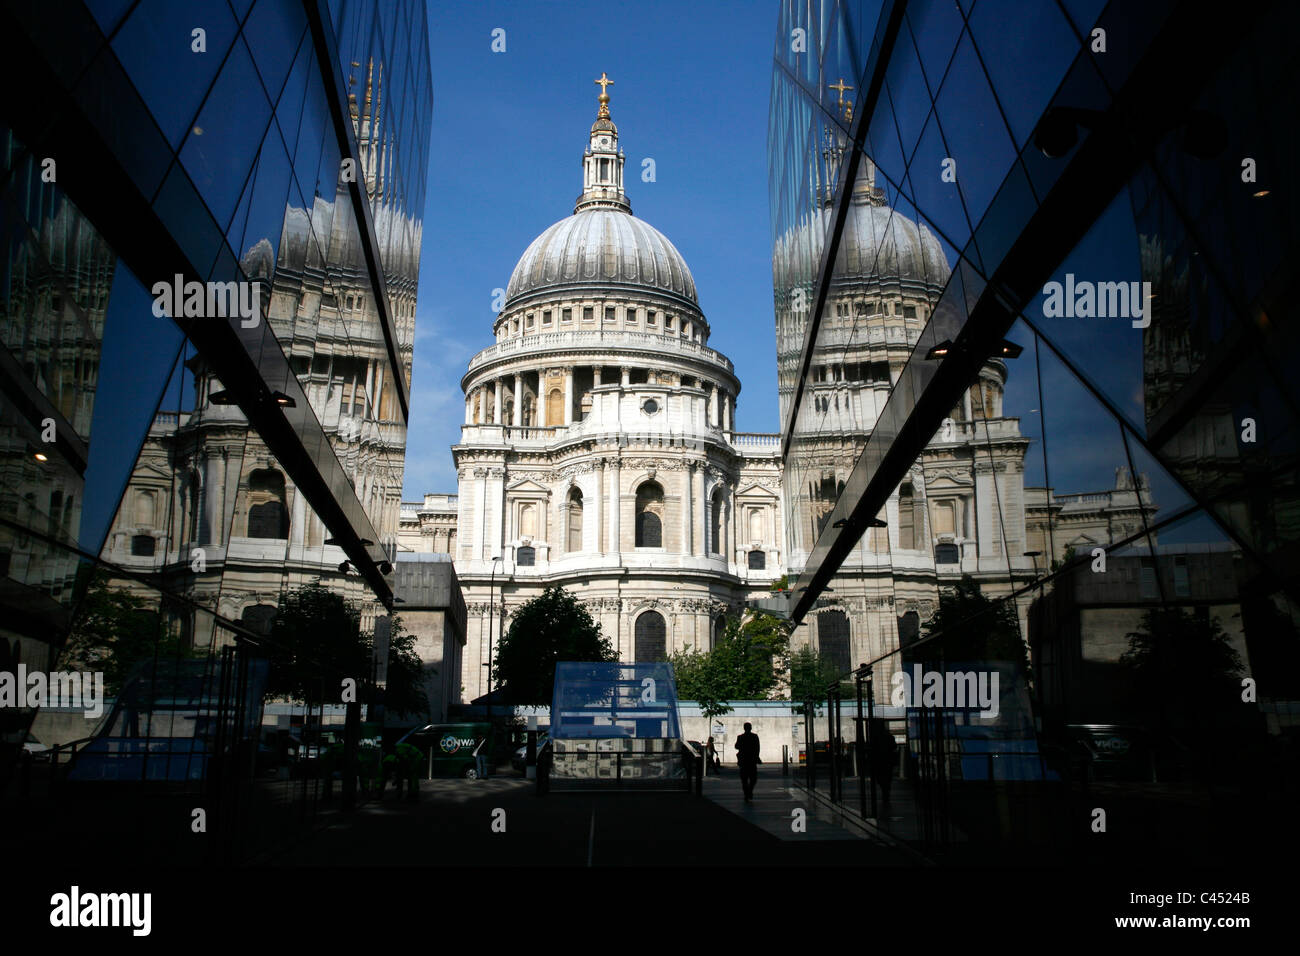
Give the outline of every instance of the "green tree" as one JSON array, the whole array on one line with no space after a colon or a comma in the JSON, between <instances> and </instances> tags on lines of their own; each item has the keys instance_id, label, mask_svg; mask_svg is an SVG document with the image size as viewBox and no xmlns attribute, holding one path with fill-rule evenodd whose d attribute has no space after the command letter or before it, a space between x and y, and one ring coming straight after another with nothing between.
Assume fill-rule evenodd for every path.
<instances>
[{"instance_id":1,"label":"green tree","mask_svg":"<svg viewBox=\"0 0 1300 956\"><path fill-rule=\"evenodd\" d=\"M698 702L705 717L711 719L731 711L728 700L768 699L789 670L789 624L773 615L757 612L744 619L730 618L711 651L704 652L688 647L670 656L676 677L679 698Z\"/></svg>"},{"instance_id":2,"label":"green tree","mask_svg":"<svg viewBox=\"0 0 1300 956\"><path fill-rule=\"evenodd\" d=\"M269 635L271 665L268 677L267 694L284 695L301 700L315 700L321 692L336 698L343 678L351 678L364 687L371 677L371 642L362 636L360 629L360 613L356 605L316 581L283 595Z\"/></svg>"},{"instance_id":3,"label":"green tree","mask_svg":"<svg viewBox=\"0 0 1300 956\"><path fill-rule=\"evenodd\" d=\"M386 685L384 693L385 707L403 717L412 715L428 717L429 703L424 684L425 670L423 663L415 650L415 636L407 632L400 616L393 615L390 620L390 634Z\"/></svg>"},{"instance_id":4,"label":"green tree","mask_svg":"<svg viewBox=\"0 0 1300 956\"><path fill-rule=\"evenodd\" d=\"M1027 648L1021 636L1015 605L1011 600L996 600L983 595L979 585L970 575L964 575L952 591L940 592L937 612L924 626L931 639L917 652L921 659L937 661L941 655L946 662L1017 661L1025 675L1030 674Z\"/></svg>"},{"instance_id":5,"label":"green tree","mask_svg":"<svg viewBox=\"0 0 1300 956\"><path fill-rule=\"evenodd\" d=\"M805 646L794 652L791 657L790 668L790 698L793 702L802 703L810 700L817 701L826 699L828 686L839 676L839 669L831 660L812 648Z\"/></svg>"},{"instance_id":6,"label":"green tree","mask_svg":"<svg viewBox=\"0 0 1300 956\"><path fill-rule=\"evenodd\" d=\"M142 661L165 661L190 658L194 655L177 621L159 613L157 599L150 601L123 588L110 586L106 577L98 575L91 583L78 609L60 658L60 669L83 671L102 671L105 676L105 692L112 695L120 691L131 670Z\"/></svg>"},{"instance_id":7,"label":"green tree","mask_svg":"<svg viewBox=\"0 0 1300 956\"><path fill-rule=\"evenodd\" d=\"M1146 610L1140 630L1128 633L1129 647L1120 660L1132 673L1139 698L1148 710L1173 729L1190 729L1221 726L1223 716L1240 711L1242 660L1216 619L1176 607L1162 607Z\"/></svg>"},{"instance_id":8,"label":"green tree","mask_svg":"<svg viewBox=\"0 0 1300 956\"><path fill-rule=\"evenodd\" d=\"M601 634L600 627L573 594L558 586L551 586L535 598L523 604L515 614L508 632L501 639L495 656L493 675L494 682L503 688L506 698L516 704L547 705L552 702L556 664L561 661L598 662L616 662L619 656L610 641Z\"/></svg>"}]
</instances>

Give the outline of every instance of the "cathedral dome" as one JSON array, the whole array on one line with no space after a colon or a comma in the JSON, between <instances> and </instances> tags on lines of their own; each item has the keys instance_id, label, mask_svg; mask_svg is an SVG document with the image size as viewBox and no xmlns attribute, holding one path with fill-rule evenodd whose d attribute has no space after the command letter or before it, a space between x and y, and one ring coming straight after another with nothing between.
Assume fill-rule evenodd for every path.
<instances>
[{"instance_id":1,"label":"cathedral dome","mask_svg":"<svg viewBox=\"0 0 1300 956\"><path fill-rule=\"evenodd\" d=\"M653 226L617 208L586 207L549 227L531 243L514 269L506 290L507 308L517 300L537 293L592 286L611 287L623 286L680 298L698 309L695 283L685 260L669 240Z\"/></svg>"},{"instance_id":2,"label":"cathedral dome","mask_svg":"<svg viewBox=\"0 0 1300 956\"><path fill-rule=\"evenodd\" d=\"M868 190L855 190L848 211L837 259L833 284L841 285L897 279L905 283L923 285L937 292L945 286L951 270L939 240L928 228L880 203ZM778 242L774 257L774 270L778 287L792 287L815 281L817 260L832 221L833 208L824 207Z\"/></svg>"}]
</instances>

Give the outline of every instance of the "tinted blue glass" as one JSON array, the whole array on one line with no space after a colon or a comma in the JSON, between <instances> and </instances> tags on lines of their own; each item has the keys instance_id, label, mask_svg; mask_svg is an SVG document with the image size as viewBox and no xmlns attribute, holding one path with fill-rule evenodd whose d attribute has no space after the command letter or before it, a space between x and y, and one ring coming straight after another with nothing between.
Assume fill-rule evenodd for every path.
<instances>
[{"instance_id":1,"label":"tinted blue glass","mask_svg":"<svg viewBox=\"0 0 1300 956\"><path fill-rule=\"evenodd\" d=\"M284 0L259 0L244 26L243 33L271 101L275 102L283 85L296 51L307 30L307 26L301 4Z\"/></svg>"},{"instance_id":2,"label":"tinted blue glass","mask_svg":"<svg viewBox=\"0 0 1300 956\"><path fill-rule=\"evenodd\" d=\"M928 87L909 33L901 30L885 77L898 127L898 133L904 157L910 158L923 129L925 119L931 108L931 92Z\"/></svg>"},{"instance_id":3,"label":"tinted blue glass","mask_svg":"<svg viewBox=\"0 0 1300 956\"><path fill-rule=\"evenodd\" d=\"M183 337L178 327L168 318L158 318L152 313L154 297L128 268L118 263L106 317L92 429L95 439L90 443L80 541L83 548L96 553L101 549L110 522L117 510L119 498L172 371Z\"/></svg>"},{"instance_id":4,"label":"tinted blue glass","mask_svg":"<svg viewBox=\"0 0 1300 956\"><path fill-rule=\"evenodd\" d=\"M1141 430L1145 424L1142 389L1144 348L1144 330L1134 325L1132 293L1137 292L1143 311L1150 303L1142 294L1142 258L1127 191L1121 192L1052 276L1048 294L1041 294L1025 312L1046 338L1067 354L1123 414L1130 424Z\"/></svg>"},{"instance_id":5,"label":"tinted blue glass","mask_svg":"<svg viewBox=\"0 0 1300 956\"><path fill-rule=\"evenodd\" d=\"M955 0L923 0L908 4L906 14L923 68L931 90L938 89L956 46L964 21L961 11Z\"/></svg>"},{"instance_id":6,"label":"tinted blue glass","mask_svg":"<svg viewBox=\"0 0 1300 956\"><path fill-rule=\"evenodd\" d=\"M970 40L967 34L962 40L938 97L936 106L944 139L957 165L957 182L964 198L968 217L973 225L978 223L1016 155L1000 113Z\"/></svg>"},{"instance_id":7,"label":"tinted blue glass","mask_svg":"<svg viewBox=\"0 0 1300 956\"><path fill-rule=\"evenodd\" d=\"M234 47L196 123L181 152L181 159L217 220L223 224L229 222L270 119L271 109L263 92L245 45L240 41Z\"/></svg>"},{"instance_id":8,"label":"tinted blue glass","mask_svg":"<svg viewBox=\"0 0 1300 956\"><path fill-rule=\"evenodd\" d=\"M154 202L154 209L172 233L199 274L206 276L223 245L223 235L195 188L179 165L174 165Z\"/></svg>"},{"instance_id":9,"label":"tinted blue glass","mask_svg":"<svg viewBox=\"0 0 1300 956\"><path fill-rule=\"evenodd\" d=\"M86 0L86 5L94 17L105 35L111 35L123 15L131 4L131 0Z\"/></svg>"},{"instance_id":10,"label":"tinted blue glass","mask_svg":"<svg viewBox=\"0 0 1300 956\"><path fill-rule=\"evenodd\" d=\"M912 197L928 218L938 226L941 233L953 244L961 246L969 239L971 231L957 183L945 181L944 162L950 155L943 141L935 116L932 113L912 162L908 176Z\"/></svg>"},{"instance_id":11,"label":"tinted blue glass","mask_svg":"<svg viewBox=\"0 0 1300 956\"><path fill-rule=\"evenodd\" d=\"M981 57L1009 123L1017 146L1025 142L1080 47L1078 39L1055 3L1021 3L1014 0L984 0L973 12L970 23Z\"/></svg>"},{"instance_id":12,"label":"tinted blue glass","mask_svg":"<svg viewBox=\"0 0 1300 956\"><path fill-rule=\"evenodd\" d=\"M242 257L264 242L268 245L272 263L276 260L285 213L291 173L291 168L278 136L267 136L258 158L251 187L251 199L247 220L242 232L242 239L231 234L231 244L237 255Z\"/></svg>"},{"instance_id":13,"label":"tinted blue glass","mask_svg":"<svg viewBox=\"0 0 1300 956\"><path fill-rule=\"evenodd\" d=\"M112 41L112 47L130 78L146 101L169 142L175 147L182 141L235 36L235 23L225 0L203 0L181 6L166 0L144 0L132 12ZM205 31L206 52L195 52L193 33L197 28Z\"/></svg>"}]
</instances>

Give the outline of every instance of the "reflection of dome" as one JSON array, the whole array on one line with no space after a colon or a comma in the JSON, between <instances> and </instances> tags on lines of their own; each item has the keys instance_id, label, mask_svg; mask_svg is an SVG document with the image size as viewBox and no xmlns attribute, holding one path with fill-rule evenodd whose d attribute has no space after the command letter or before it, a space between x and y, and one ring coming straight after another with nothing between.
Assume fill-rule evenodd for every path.
<instances>
[{"instance_id":1,"label":"reflection of dome","mask_svg":"<svg viewBox=\"0 0 1300 956\"><path fill-rule=\"evenodd\" d=\"M860 202L855 195L850 207L839 251L836 271L837 277L861 279L877 276L910 280L941 288L946 284L950 270L941 244L929 229L885 206Z\"/></svg>"},{"instance_id":2,"label":"reflection of dome","mask_svg":"<svg viewBox=\"0 0 1300 956\"><path fill-rule=\"evenodd\" d=\"M514 269L506 290L507 304L518 298L568 287L585 287L597 284L603 288L623 285L674 296L698 308L694 281L684 259L668 239L647 223L619 209L587 208L550 226L530 244Z\"/></svg>"},{"instance_id":3,"label":"reflection of dome","mask_svg":"<svg viewBox=\"0 0 1300 956\"><path fill-rule=\"evenodd\" d=\"M835 282L851 283L896 279L904 283L916 283L940 292L946 284L950 270L942 245L929 229L881 204L871 201L870 194L864 191L854 191L836 261ZM778 287L792 287L815 281L817 263L832 221L833 209L825 207L777 242L774 258L774 271Z\"/></svg>"}]
</instances>

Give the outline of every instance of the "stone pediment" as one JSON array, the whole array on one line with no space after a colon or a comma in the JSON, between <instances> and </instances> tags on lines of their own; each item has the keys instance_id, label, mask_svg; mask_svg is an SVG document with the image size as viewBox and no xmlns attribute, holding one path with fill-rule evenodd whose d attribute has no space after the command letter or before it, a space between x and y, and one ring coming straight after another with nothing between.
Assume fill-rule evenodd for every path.
<instances>
[{"instance_id":1,"label":"stone pediment","mask_svg":"<svg viewBox=\"0 0 1300 956\"><path fill-rule=\"evenodd\" d=\"M775 499L779 497L774 491L757 483L751 482L739 488L735 493L736 497L745 496L757 496Z\"/></svg>"},{"instance_id":2,"label":"stone pediment","mask_svg":"<svg viewBox=\"0 0 1300 956\"><path fill-rule=\"evenodd\" d=\"M507 486L507 491L518 493L518 492L544 494L550 494L551 489L530 479L523 479L515 483Z\"/></svg>"}]
</instances>

